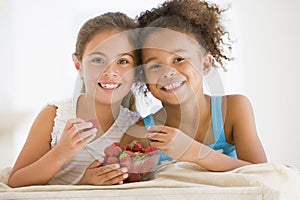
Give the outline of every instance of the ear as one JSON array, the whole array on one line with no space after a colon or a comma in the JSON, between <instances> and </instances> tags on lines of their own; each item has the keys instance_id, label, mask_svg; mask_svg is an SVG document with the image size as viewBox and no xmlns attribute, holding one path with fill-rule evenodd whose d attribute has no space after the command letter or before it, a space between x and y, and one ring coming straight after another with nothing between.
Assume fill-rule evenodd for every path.
<instances>
[{"instance_id":1,"label":"ear","mask_svg":"<svg viewBox=\"0 0 300 200\"><path fill-rule=\"evenodd\" d=\"M212 66L213 59L212 56L213 55L207 54L202 58L204 58L203 63L203 75L207 75L209 72Z\"/></svg>"},{"instance_id":2,"label":"ear","mask_svg":"<svg viewBox=\"0 0 300 200\"><path fill-rule=\"evenodd\" d=\"M74 63L75 67L81 76L81 66L79 61L75 54L72 54L72 59Z\"/></svg>"}]
</instances>

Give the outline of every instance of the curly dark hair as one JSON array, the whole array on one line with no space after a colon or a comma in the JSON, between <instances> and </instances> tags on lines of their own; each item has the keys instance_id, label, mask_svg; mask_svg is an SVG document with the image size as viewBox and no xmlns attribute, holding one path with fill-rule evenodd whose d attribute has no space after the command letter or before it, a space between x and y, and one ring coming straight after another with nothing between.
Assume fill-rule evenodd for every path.
<instances>
[{"instance_id":1,"label":"curly dark hair","mask_svg":"<svg viewBox=\"0 0 300 200\"><path fill-rule=\"evenodd\" d=\"M221 66L224 70L223 62L233 60L223 52L223 45L227 45L229 52L232 48L231 44L223 42L223 36L227 35L230 43L229 34L220 23L220 16L222 12L226 11L226 9L222 10L215 4L209 4L208 2L196 0L167 0L156 8L142 12L137 18L140 28L147 27L155 27L168 28L180 32L188 34L196 39L199 44L204 48L206 52L210 53Z\"/></svg>"}]
</instances>

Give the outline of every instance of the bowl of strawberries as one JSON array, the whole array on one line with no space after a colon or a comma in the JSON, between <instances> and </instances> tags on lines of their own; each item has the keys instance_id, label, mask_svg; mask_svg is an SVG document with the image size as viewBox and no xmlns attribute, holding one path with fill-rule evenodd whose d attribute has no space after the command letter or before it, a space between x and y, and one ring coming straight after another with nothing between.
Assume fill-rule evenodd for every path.
<instances>
[{"instance_id":1,"label":"bowl of strawberries","mask_svg":"<svg viewBox=\"0 0 300 200\"><path fill-rule=\"evenodd\" d=\"M138 140L134 140L127 144L123 147L120 146L120 143L116 142L105 148L104 153L105 155L104 160L104 164L106 165L119 163L121 167L126 167L128 170L128 178L123 181L126 183L144 181L152 179L154 173L157 168L159 159L159 153L157 149L149 145L148 147L144 148Z\"/></svg>"}]
</instances>

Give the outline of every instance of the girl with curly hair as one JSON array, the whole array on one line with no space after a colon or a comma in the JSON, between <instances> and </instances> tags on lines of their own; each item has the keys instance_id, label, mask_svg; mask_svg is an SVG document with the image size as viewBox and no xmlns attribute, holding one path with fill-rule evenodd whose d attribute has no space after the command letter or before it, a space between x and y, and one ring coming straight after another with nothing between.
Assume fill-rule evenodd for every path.
<instances>
[{"instance_id":1,"label":"girl with curly hair","mask_svg":"<svg viewBox=\"0 0 300 200\"><path fill-rule=\"evenodd\" d=\"M196 0L172 0L165 2L157 7L139 14L138 21L141 31L140 37L142 67L141 74L150 92L163 103L163 108L155 114L155 124L147 129L146 135L150 145L159 149L165 154L174 160L183 161L194 163L211 171L226 171L249 164L267 162L266 155L257 133L254 116L251 104L244 95L209 95L204 92L203 80L213 67L220 66L224 68L225 61L230 61L231 57L226 54L224 46L231 50L231 45L225 43L225 36L230 37L221 23L221 15L225 10L220 9L218 5ZM133 136L127 135L123 140L131 140ZM135 132L134 127L126 133Z\"/></svg>"}]
</instances>

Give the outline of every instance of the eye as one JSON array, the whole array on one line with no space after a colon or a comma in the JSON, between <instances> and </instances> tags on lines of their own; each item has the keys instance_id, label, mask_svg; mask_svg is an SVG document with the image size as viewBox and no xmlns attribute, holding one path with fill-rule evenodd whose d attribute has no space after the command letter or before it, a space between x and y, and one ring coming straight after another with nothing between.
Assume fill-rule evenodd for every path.
<instances>
[{"instance_id":1,"label":"eye","mask_svg":"<svg viewBox=\"0 0 300 200\"><path fill-rule=\"evenodd\" d=\"M105 62L103 58L94 58L92 61L92 62L102 64Z\"/></svg>"},{"instance_id":2,"label":"eye","mask_svg":"<svg viewBox=\"0 0 300 200\"><path fill-rule=\"evenodd\" d=\"M179 57L174 59L174 63L178 63L184 61L185 59L186 58Z\"/></svg>"},{"instance_id":3,"label":"eye","mask_svg":"<svg viewBox=\"0 0 300 200\"><path fill-rule=\"evenodd\" d=\"M149 70L153 70L161 68L161 64L152 64L151 66L150 64Z\"/></svg>"},{"instance_id":4,"label":"eye","mask_svg":"<svg viewBox=\"0 0 300 200\"><path fill-rule=\"evenodd\" d=\"M127 60L125 59L121 59L119 60L118 60L117 64L126 64L131 63Z\"/></svg>"}]
</instances>

